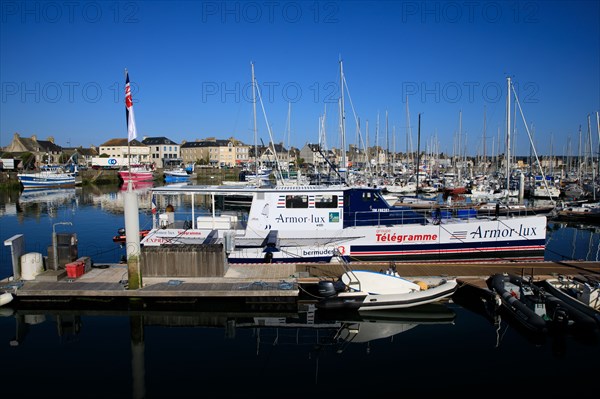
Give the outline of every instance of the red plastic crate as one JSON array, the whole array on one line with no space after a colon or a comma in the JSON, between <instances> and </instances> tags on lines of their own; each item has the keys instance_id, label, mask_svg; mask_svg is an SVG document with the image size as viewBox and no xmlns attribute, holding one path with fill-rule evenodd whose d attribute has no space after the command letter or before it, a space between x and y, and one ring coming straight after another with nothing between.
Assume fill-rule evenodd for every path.
<instances>
[{"instance_id":1,"label":"red plastic crate","mask_svg":"<svg viewBox=\"0 0 600 399\"><path fill-rule=\"evenodd\" d=\"M84 273L85 264L82 262L72 262L74 263L69 263L65 265L66 270L67 272L67 276L70 278L77 278L83 275Z\"/></svg>"}]
</instances>

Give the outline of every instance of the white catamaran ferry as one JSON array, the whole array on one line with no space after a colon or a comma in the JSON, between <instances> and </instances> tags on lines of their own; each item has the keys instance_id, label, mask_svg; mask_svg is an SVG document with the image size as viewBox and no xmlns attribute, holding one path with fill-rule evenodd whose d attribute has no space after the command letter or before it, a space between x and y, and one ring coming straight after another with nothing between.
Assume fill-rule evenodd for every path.
<instances>
[{"instance_id":1,"label":"white catamaran ferry","mask_svg":"<svg viewBox=\"0 0 600 399\"><path fill-rule=\"evenodd\" d=\"M222 186L169 186L153 188L153 201L161 211L154 215L152 229L140 244L147 246L214 243L224 244L229 263L330 262L336 248L346 261L416 261L421 262L535 260L543 260L546 234L546 216L514 216L478 217L475 211L463 210L453 215L435 210L419 211L403 206L390 206L378 188L330 186L287 186L271 188L245 188ZM250 210L244 213L216 210L219 199L228 196L247 196L251 201ZM173 208L179 204L192 204L184 211ZM211 210L206 212L206 203Z\"/></svg>"}]
</instances>

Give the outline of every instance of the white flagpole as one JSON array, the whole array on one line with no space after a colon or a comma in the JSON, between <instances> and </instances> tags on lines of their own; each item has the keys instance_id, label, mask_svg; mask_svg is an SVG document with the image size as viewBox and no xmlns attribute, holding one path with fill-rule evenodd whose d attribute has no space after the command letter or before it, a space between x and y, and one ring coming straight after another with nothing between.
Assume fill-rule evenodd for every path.
<instances>
[{"instance_id":1,"label":"white flagpole","mask_svg":"<svg viewBox=\"0 0 600 399\"><path fill-rule=\"evenodd\" d=\"M130 150L130 145L129 138L128 138L127 142L128 152L128 191L132 191L131 171ZM125 97L126 109L127 116L126 123L128 134L129 137L129 129L128 126L129 122L127 106L127 84L128 72L126 67L125 69L125 73L126 85L125 89L126 93Z\"/></svg>"},{"instance_id":2,"label":"white flagpole","mask_svg":"<svg viewBox=\"0 0 600 399\"><path fill-rule=\"evenodd\" d=\"M125 69L126 85L126 95L125 97L128 132L128 143L129 177L128 188L124 195L124 210L126 238L126 247L128 271L128 289L138 289L142 287L142 276L140 266L140 257L141 253L139 231L139 208L137 195L132 189L130 150L130 131L133 140L136 136L136 132L134 119L132 114L133 110L130 85L128 86L129 79L127 69Z\"/></svg>"}]
</instances>

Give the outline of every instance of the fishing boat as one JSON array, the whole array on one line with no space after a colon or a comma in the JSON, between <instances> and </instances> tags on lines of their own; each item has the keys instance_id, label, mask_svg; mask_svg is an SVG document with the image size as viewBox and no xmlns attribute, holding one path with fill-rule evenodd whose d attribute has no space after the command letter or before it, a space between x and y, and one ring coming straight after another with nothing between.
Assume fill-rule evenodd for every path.
<instances>
[{"instance_id":1,"label":"fishing boat","mask_svg":"<svg viewBox=\"0 0 600 399\"><path fill-rule=\"evenodd\" d=\"M17 174L18 180L24 189L49 188L53 188L74 187L76 184L75 173L65 172L58 170L45 170L40 172L30 173L21 173Z\"/></svg>"},{"instance_id":2,"label":"fishing boat","mask_svg":"<svg viewBox=\"0 0 600 399\"><path fill-rule=\"evenodd\" d=\"M138 164L136 165L132 165L128 168L123 169L118 172L120 179L124 182L128 182L130 179L133 183L137 182L148 181L152 181L154 178L154 174L151 166L147 165Z\"/></svg>"},{"instance_id":3,"label":"fishing boat","mask_svg":"<svg viewBox=\"0 0 600 399\"><path fill-rule=\"evenodd\" d=\"M582 312L592 317L600 324L600 278L596 276L568 276L560 275L556 278L548 278L535 283L536 285Z\"/></svg>"},{"instance_id":4,"label":"fishing boat","mask_svg":"<svg viewBox=\"0 0 600 399\"><path fill-rule=\"evenodd\" d=\"M593 318L578 310L574 307L542 289L530 281L513 274L494 274L488 278L487 283L488 287L499 295L502 302L502 308L509 312L513 318L521 323L524 327L533 332L544 333L550 330L563 331L569 329L581 332L594 332L598 331L598 326Z\"/></svg>"},{"instance_id":5,"label":"fishing boat","mask_svg":"<svg viewBox=\"0 0 600 399\"><path fill-rule=\"evenodd\" d=\"M315 304L318 309L338 310L357 310L361 312L409 308L440 301L452 295L457 287L456 279L440 279L436 285L430 287L423 281L412 282L401 277L395 273L383 273L368 271L356 271L348 270L336 282L328 281L319 281L319 294L325 297Z\"/></svg>"},{"instance_id":6,"label":"fishing boat","mask_svg":"<svg viewBox=\"0 0 600 399\"><path fill-rule=\"evenodd\" d=\"M164 171L164 178L165 182L169 183L176 182L185 182L190 180L190 176L185 169L180 167L181 168L176 168Z\"/></svg>"},{"instance_id":7,"label":"fishing boat","mask_svg":"<svg viewBox=\"0 0 600 399\"><path fill-rule=\"evenodd\" d=\"M185 168L180 167L172 169L166 170L164 172L165 180L167 177L180 178L189 178L189 175Z\"/></svg>"},{"instance_id":8,"label":"fishing boat","mask_svg":"<svg viewBox=\"0 0 600 399\"><path fill-rule=\"evenodd\" d=\"M214 243L222 243L226 247L228 263L269 263L330 262L337 249L345 261L393 261L397 262L420 261L424 262L532 260L543 260L546 235L546 217L538 215L494 218L478 216L473 212L455 217L449 215L441 220L433 214L437 210L417 212L409 207L390 205L382 196L380 189L367 187L324 186L284 186L268 188L188 185L180 187L156 187L151 190L159 211L153 217L153 228L141 243L145 246ZM248 211L219 211L215 205L215 196L250 196L251 203ZM170 212L162 211L172 202L192 205L188 208Z\"/></svg>"}]
</instances>

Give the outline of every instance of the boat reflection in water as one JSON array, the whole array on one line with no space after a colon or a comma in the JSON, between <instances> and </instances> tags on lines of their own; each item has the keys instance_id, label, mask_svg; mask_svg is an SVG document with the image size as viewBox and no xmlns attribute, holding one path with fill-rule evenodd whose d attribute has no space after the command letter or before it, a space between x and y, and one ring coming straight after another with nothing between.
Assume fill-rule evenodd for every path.
<instances>
[{"instance_id":1,"label":"boat reflection in water","mask_svg":"<svg viewBox=\"0 0 600 399\"><path fill-rule=\"evenodd\" d=\"M56 214L58 209L62 207L67 207L71 206L75 208L78 206L78 199L76 193L77 188L45 188L25 190L21 192L18 198L18 203L17 208L19 213L37 214L40 215L47 214L52 217Z\"/></svg>"},{"instance_id":2,"label":"boat reflection in water","mask_svg":"<svg viewBox=\"0 0 600 399\"><path fill-rule=\"evenodd\" d=\"M198 310L180 310L148 305L156 310L105 310L94 305L94 309L33 308L30 304L19 303L29 309L0 308L5 322L14 317L16 327L9 341L12 355L26 362L41 356L36 367L47 370L41 380L64 380L68 369L69 392L82 392L104 367L111 367L102 372L131 377L132 398L161 397L170 391L175 397L185 394L176 387L168 388L172 380L186 374L191 366L197 379L210 380L223 378L227 370L243 372L233 380L245 381L257 371L263 369L278 373L287 368L288 379L294 379L294 372L302 375L304 371L290 368L289 362L310 363L302 367L313 369L308 374L297 377L320 384L319 363L325 359L324 374L329 375L335 367L331 356L337 357L351 347L361 347L363 355L374 351L370 345L377 340L389 340L422 324L452 324L456 313L445 305L435 304L403 311L363 317L357 313L339 314L343 319L332 313L321 313L312 305L302 305L296 310L247 310L227 309L222 311ZM87 371L79 368L72 361L75 354L86 357ZM125 346L124 336L129 323L130 347ZM159 376L155 375L155 368L161 369L163 365L169 365ZM207 393L216 388L203 386L198 392ZM382 354L386 346L379 346L377 353ZM19 382L22 377L15 375L11 380ZM273 381L270 386L277 387L281 382ZM98 394L107 388L98 386ZM101 327L107 323L112 326L108 329ZM11 368L10 375L19 373ZM156 380L162 380L158 388ZM249 392L256 393L253 386Z\"/></svg>"},{"instance_id":3,"label":"boat reflection in water","mask_svg":"<svg viewBox=\"0 0 600 399\"><path fill-rule=\"evenodd\" d=\"M341 353L349 344L366 344L367 354L371 350L369 342L381 339L392 339L396 335L410 330L422 324L452 324L456 316L455 312L443 304L439 303L432 303L403 309L372 311L359 313L351 311L342 312L328 311L321 311L318 315L323 320L337 320L340 325L333 337L333 341L337 348L337 353Z\"/></svg>"},{"instance_id":4,"label":"boat reflection in water","mask_svg":"<svg viewBox=\"0 0 600 399\"><path fill-rule=\"evenodd\" d=\"M131 183L133 191L134 190L139 190L143 192L145 192L149 190L154 186L154 182L152 181L132 181ZM128 190L129 186L129 182L127 181L123 181L119 188L122 191Z\"/></svg>"},{"instance_id":5,"label":"boat reflection in water","mask_svg":"<svg viewBox=\"0 0 600 399\"><path fill-rule=\"evenodd\" d=\"M292 309L290 305L286 305L277 310L270 308L251 310L236 305L223 310L208 310L210 304L204 304L200 310L195 304L190 307L183 303L171 303L166 306L159 302L145 303L140 310L118 310L120 305L113 309L118 300L90 301L95 308L76 309L64 308L58 303L47 308L43 303L32 305L20 301L17 310L3 306L0 316L15 317L17 327L15 337L11 342L14 347L23 343L30 330L35 329L38 324L54 321L59 336L66 334L79 334L82 330L84 318L99 316L140 318L144 327L183 327L222 328L227 338L235 338L238 330L254 330L258 335L276 333L293 330L295 344L323 344L329 346L345 346L351 343L366 343L378 339L389 338L423 324L453 324L456 314L452 309L441 303L430 304L394 311L374 311L363 314L351 311L339 312L317 310L313 304L300 305L298 309ZM283 343L284 334L276 339L275 343ZM104 309L104 305L113 307Z\"/></svg>"},{"instance_id":6,"label":"boat reflection in water","mask_svg":"<svg viewBox=\"0 0 600 399\"><path fill-rule=\"evenodd\" d=\"M440 394L449 390L489 389L490 375L500 375L515 363L515 356L533 366L529 373L515 373L511 377L522 393L583 392L587 388L582 384L528 384L533 376L560 375L566 378L592 379L597 372L588 361L600 355L600 347L575 341L566 336L558 349L544 345L530 345L502 319L501 329L451 301L396 311L360 313L323 311L310 304L229 305L222 300L213 303L191 300L187 303L116 302L96 300L72 304L30 303L18 301L0 309L0 342L0 356L8 366L3 371L4 380L12 382L3 386L5 396L96 397L158 398L169 397L248 397L271 398L334 395L345 387L354 393L390 396L400 389L409 394ZM30 384L33 374L37 383Z\"/></svg>"}]
</instances>

